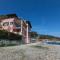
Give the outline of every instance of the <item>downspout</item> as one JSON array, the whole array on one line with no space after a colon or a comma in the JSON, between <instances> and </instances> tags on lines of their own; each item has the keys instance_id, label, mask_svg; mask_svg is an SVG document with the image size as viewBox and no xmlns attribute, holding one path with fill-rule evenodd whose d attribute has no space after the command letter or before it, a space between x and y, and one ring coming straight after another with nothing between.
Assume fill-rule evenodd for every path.
<instances>
[{"instance_id":1,"label":"downspout","mask_svg":"<svg viewBox=\"0 0 60 60\"><path fill-rule=\"evenodd\" d=\"M21 36L22 34L22 25L23 21L21 19Z\"/></svg>"},{"instance_id":2,"label":"downspout","mask_svg":"<svg viewBox=\"0 0 60 60\"><path fill-rule=\"evenodd\" d=\"M28 31L28 23L27 26L27 36L26 40L27 38L26 43L29 43L29 38L28 34L29 36Z\"/></svg>"}]
</instances>

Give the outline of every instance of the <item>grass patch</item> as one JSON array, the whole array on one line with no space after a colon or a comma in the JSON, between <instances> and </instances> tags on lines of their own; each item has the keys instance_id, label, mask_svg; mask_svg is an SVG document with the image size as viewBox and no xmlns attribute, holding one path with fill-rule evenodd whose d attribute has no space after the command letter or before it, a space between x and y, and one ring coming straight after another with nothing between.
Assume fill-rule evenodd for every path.
<instances>
[{"instance_id":1,"label":"grass patch","mask_svg":"<svg viewBox=\"0 0 60 60\"><path fill-rule=\"evenodd\" d=\"M48 49L48 47L39 46L35 45L37 46L30 46L34 48L44 49Z\"/></svg>"},{"instance_id":2,"label":"grass patch","mask_svg":"<svg viewBox=\"0 0 60 60\"><path fill-rule=\"evenodd\" d=\"M0 47L4 47L13 46L18 46L15 44L11 44L5 45L7 44L4 44L0 45Z\"/></svg>"}]
</instances>

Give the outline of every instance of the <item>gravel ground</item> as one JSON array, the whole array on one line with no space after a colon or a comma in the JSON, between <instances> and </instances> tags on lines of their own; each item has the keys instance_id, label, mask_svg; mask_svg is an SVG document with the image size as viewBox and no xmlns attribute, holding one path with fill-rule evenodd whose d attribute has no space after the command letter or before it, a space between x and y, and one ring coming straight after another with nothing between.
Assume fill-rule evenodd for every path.
<instances>
[{"instance_id":1,"label":"gravel ground","mask_svg":"<svg viewBox=\"0 0 60 60\"><path fill-rule=\"evenodd\" d=\"M0 60L60 60L60 46L56 45L58 46L55 45L53 46L51 45L52 46L46 45L47 46L42 45L42 47L40 46L39 48L38 45L33 44L29 44L27 45L16 46L8 47L0 47Z\"/></svg>"}]
</instances>

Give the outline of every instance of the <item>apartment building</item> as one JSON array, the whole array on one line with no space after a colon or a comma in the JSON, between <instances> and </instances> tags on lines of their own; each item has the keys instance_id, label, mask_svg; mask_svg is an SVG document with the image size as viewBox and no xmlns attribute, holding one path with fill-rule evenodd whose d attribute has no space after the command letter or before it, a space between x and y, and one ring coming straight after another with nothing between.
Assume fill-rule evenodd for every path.
<instances>
[{"instance_id":1,"label":"apartment building","mask_svg":"<svg viewBox=\"0 0 60 60\"><path fill-rule=\"evenodd\" d=\"M9 14L5 15L1 15L0 18L0 30L8 30L6 31L11 32L17 34L22 35L22 39L24 43L30 43L30 33L28 32L30 32L32 27L30 22L17 17L17 15L15 14Z\"/></svg>"}]
</instances>

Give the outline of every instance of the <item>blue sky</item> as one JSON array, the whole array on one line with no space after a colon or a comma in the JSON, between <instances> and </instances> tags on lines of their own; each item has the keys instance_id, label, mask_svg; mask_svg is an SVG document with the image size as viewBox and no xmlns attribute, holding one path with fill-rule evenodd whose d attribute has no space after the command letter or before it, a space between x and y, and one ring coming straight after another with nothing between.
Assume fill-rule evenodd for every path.
<instances>
[{"instance_id":1,"label":"blue sky","mask_svg":"<svg viewBox=\"0 0 60 60\"><path fill-rule=\"evenodd\" d=\"M35 31L36 31L41 34L48 34L56 36L60 36L60 0L0 0L0 14L7 14L12 13L16 13L18 16L31 21L32 25L32 30Z\"/></svg>"}]
</instances>

